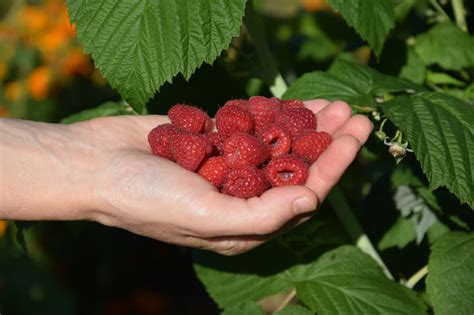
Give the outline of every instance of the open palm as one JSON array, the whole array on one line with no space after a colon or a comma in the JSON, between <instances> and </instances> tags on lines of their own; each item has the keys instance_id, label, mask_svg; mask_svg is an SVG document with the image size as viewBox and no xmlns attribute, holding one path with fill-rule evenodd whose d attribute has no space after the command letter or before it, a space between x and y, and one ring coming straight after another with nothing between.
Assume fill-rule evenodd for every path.
<instances>
[{"instance_id":1,"label":"open palm","mask_svg":"<svg viewBox=\"0 0 474 315\"><path fill-rule=\"evenodd\" d=\"M346 103L338 101L314 100L304 104L315 112L318 120L318 130L326 131L333 135L334 140L329 147L311 167L306 186L291 186L272 188L259 197L244 199L221 194L206 180L170 161L151 155L147 140L147 134L155 126L169 121L166 116L122 116L97 119L83 124L94 133L97 170L94 189L99 201L96 220L104 224L123 228L135 233L171 243L216 251L223 254L237 254L254 248L280 232L307 220L338 181L352 161L372 130L371 122L364 116L358 115L352 116L351 109Z\"/></svg>"}]
</instances>

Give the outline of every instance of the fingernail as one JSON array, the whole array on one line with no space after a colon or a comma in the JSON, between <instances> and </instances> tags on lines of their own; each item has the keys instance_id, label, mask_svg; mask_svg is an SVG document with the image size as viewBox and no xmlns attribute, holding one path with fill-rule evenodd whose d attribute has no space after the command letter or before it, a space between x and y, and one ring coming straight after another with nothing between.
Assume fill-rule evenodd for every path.
<instances>
[{"instance_id":1,"label":"fingernail","mask_svg":"<svg viewBox=\"0 0 474 315\"><path fill-rule=\"evenodd\" d=\"M293 209L293 210L297 215L303 213L313 210L314 206L310 200L306 197L302 197L295 200L292 205Z\"/></svg>"}]
</instances>

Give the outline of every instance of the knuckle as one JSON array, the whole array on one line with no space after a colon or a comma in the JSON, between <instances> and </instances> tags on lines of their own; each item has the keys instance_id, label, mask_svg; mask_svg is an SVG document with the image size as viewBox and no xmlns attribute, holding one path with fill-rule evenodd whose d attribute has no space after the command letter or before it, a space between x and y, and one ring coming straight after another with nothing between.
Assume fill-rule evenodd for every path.
<instances>
[{"instance_id":1,"label":"knuckle","mask_svg":"<svg viewBox=\"0 0 474 315\"><path fill-rule=\"evenodd\" d=\"M226 240L221 242L219 246L216 250L218 253L227 256L234 256L241 253L245 251L245 248L241 242L234 240Z\"/></svg>"}]
</instances>

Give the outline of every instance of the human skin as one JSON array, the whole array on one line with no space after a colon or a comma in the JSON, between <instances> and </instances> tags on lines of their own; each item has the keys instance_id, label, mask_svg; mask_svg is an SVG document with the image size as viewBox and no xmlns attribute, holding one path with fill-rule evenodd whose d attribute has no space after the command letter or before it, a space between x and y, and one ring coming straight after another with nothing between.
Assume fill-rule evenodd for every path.
<instances>
[{"instance_id":1,"label":"human skin","mask_svg":"<svg viewBox=\"0 0 474 315\"><path fill-rule=\"evenodd\" d=\"M219 193L211 184L195 173L189 172L173 162L151 155L146 134L156 126L169 121L167 116L120 116L95 119L69 125L52 124L10 119L0 119L0 220L88 220L128 230L134 233L170 243L209 250L228 255L234 255L250 250L275 236L309 219L354 159L361 146L367 139L372 129L372 123L363 115L352 115L349 105L340 101L312 100L304 104L316 113L318 120L318 130L329 132L334 139L330 146L310 168L310 174L305 186L291 186L272 188L260 196L245 200Z\"/></svg>"}]
</instances>

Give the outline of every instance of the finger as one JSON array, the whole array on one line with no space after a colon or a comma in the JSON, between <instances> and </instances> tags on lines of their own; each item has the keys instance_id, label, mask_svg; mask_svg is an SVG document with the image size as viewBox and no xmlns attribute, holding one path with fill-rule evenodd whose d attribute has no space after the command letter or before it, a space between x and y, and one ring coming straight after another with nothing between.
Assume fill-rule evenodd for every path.
<instances>
[{"instance_id":1,"label":"finger","mask_svg":"<svg viewBox=\"0 0 474 315\"><path fill-rule=\"evenodd\" d=\"M275 188L268 190L261 196L248 199L247 200L226 195L211 190L206 196L201 197L202 207L201 216L194 219L197 224L197 235L208 238L219 236L260 235L267 235L279 230L285 224L297 215L312 211L316 208L318 201L316 194L309 188L302 186L288 186Z\"/></svg>"},{"instance_id":2,"label":"finger","mask_svg":"<svg viewBox=\"0 0 474 315\"><path fill-rule=\"evenodd\" d=\"M332 134L347 122L352 115L352 111L350 107L346 102L340 101L336 101L331 103L317 114L317 131L324 131Z\"/></svg>"},{"instance_id":3,"label":"finger","mask_svg":"<svg viewBox=\"0 0 474 315\"><path fill-rule=\"evenodd\" d=\"M309 109L313 111L315 114L319 112L326 107L331 103L329 100L321 99L316 99L312 100L304 101L305 106Z\"/></svg>"},{"instance_id":4,"label":"finger","mask_svg":"<svg viewBox=\"0 0 474 315\"><path fill-rule=\"evenodd\" d=\"M251 250L263 244L269 240L269 237L257 236L245 236L235 237L231 236L229 237L220 237L209 239L203 239L201 244L205 249L213 251L223 255L230 256L237 255Z\"/></svg>"},{"instance_id":5,"label":"finger","mask_svg":"<svg viewBox=\"0 0 474 315\"><path fill-rule=\"evenodd\" d=\"M373 125L367 117L363 115L355 115L348 120L342 127L335 132L334 137L336 138L339 136L346 134L351 135L357 139L358 139L361 144L364 144L367 140L373 128Z\"/></svg>"},{"instance_id":6,"label":"finger","mask_svg":"<svg viewBox=\"0 0 474 315\"><path fill-rule=\"evenodd\" d=\"M306 186L313 190L318 196L322 200L326 197L329 192L338 181L345 171L355 158L362 144L354 137L350 135L342 135L334 140L328 148L310 168L310 174L307 181Z\"/></svg>"},{"instance_id":7,"label":"finger","mask_svg":"<svg viewBox=\"0 0 474 315\"><path fill-rule=\"evenodd\" d=\"M243 253L253 249L292 229L301 224L307 221L312 217L313 213L304 213L287 222L279 231L266 235L236 236L217 237L209 239L200 239L194 240L194 243L198 243L200 248L217 252L224 255L235 255Z\"/></svg>"}]
</instances>

